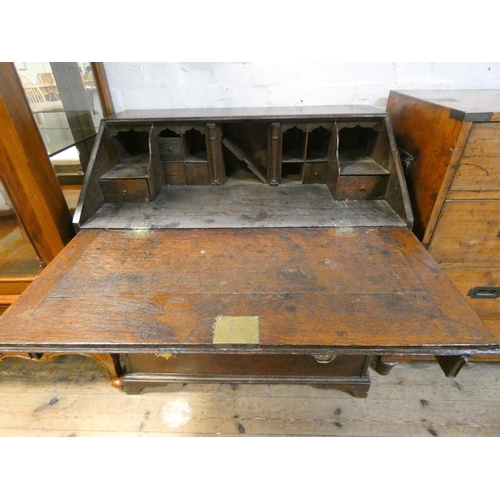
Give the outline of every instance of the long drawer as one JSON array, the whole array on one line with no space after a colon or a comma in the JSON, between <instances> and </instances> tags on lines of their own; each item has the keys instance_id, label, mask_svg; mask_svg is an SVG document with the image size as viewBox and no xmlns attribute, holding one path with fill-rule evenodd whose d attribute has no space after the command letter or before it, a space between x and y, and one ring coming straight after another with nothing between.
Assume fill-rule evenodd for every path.
<instances>
[{"instance_id":1,"label":"long drawer","mask_svg":"<svg viewBox=\"0 0 500 500\"><path fill-rule=\"evenodd\" d=\"M479 191L483 192L500 191L500 123L493 124L475 124L472 128L466 145L450 188L453 191Z\"/></svg>"},{"instance_id":2,"label":"long drawer","mask_svg":"<svg viewBox=\"0 0 500 500\"><path fill-rule=\"evenodd\" d=\"M459 267L452 267L444 268L444 271L461 293L465 296L471 307L481 316L484 322L484 317L498 316L500 322L500 266L495 268L471 267L467 268Z\"/></svg>"},{"instance_id":3,"label":"long drawer","mask_svg":"<svg viewBox=\"0 0 500 500\"><path fill-rule=\"evenodd\" d=\"M492 262L500 262L500 200L483 201L452 201L448 200L444 204L438 224L429 247L429 251L438 262L455 261Z\"/></svg>"}]
</instances>

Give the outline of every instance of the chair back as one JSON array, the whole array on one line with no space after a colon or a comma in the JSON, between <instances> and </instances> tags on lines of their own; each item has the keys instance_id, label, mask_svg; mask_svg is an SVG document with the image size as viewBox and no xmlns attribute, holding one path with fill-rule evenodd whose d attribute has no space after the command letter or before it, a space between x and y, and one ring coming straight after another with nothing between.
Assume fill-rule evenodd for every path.
<instances>
[{"instance_id":1,"label":"chair back","mask_svg":"<svg viewBox=\"0 0 500 500\"><path fill-rule=\"evenodd\" d=\"M38 103L47 102L43 94L40 89L37 85L33 83L25 82L23 85L25 93L28 99L29 103Z\"/></svg>"}]
</instances>

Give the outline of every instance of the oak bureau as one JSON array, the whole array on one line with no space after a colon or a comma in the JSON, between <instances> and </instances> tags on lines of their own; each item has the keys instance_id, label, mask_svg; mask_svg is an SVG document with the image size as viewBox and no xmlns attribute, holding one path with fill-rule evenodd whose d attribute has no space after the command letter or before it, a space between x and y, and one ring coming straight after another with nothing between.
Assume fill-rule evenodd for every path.
<instances>
[{"instance_id":1,"label":"oak bureau","mask_svg":"<svg viewBox=\"0 0 500 500\"><path fill-rule=\"evenodd\" d=\"M102 121L74 218L78 234L0 320L0 352L6 355L21 351L42 360L67 352L92 356L105 365L115 385L132 394L171 382L195 381L323 384L364 398L370 386L368 366L388 354L435 356L447 376L454 376L468 355L500 352L500 340L483 323L411 231L413 218L404 177L388 115L375 108L360 106L125 111Z\"/></svg>"}]
</instances>

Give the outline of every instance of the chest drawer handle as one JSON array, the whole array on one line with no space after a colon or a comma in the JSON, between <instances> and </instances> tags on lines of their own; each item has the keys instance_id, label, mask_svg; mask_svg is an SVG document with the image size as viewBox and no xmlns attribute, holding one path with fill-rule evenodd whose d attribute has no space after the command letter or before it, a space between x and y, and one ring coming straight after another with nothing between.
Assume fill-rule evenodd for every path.
<instances>
[{"instance_id":1,"label":"chest drawer handle","mask_svg":"<svg viewBox=\"0 0 500 500\"><path fill-rule=\"evenodd\" d=\"M468 295L469 297L477 299L495 299L500 297L500 287L476 287L469 290Z\"/></svg>"}]
</instances>

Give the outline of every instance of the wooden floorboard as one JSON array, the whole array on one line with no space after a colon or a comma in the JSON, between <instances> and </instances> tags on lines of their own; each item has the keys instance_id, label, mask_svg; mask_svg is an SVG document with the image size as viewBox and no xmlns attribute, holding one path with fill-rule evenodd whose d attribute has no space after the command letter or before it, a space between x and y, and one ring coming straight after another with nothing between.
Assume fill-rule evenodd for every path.
<instances>
[{"instance_id":1,"label":"wooden floorboard","mask_svg":"<svg viewBox=\"0 0 500 500\"><path fill-rule=\"evenodd\" d=\"M16 359L7 359L0 363L0 436L153 436L430 436L500 436L500 365L492 363L474 363L471 368L465 368L456 379L446 379L435 362L403 363L395 367L389 376L383 377L371 370L372 385L367 399L357 399L339 391L307 386L210 384L174 384L158 392L148 392L139 396L127 395L113 388L100 365L92 359L76 356L66 356L49 363L39 363Z\"/></svg>"}]
</instances>

